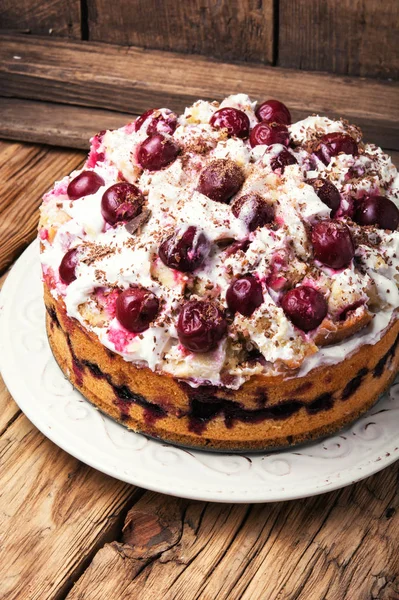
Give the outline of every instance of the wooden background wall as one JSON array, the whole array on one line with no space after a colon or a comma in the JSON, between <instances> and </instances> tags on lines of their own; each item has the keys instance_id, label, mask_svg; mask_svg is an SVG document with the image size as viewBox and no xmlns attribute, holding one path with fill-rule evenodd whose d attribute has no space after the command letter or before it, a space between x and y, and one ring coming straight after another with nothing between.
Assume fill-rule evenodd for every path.
<instances>
[{"instance_id":1,"label":"wooden background wall","mask_svg":"<svg viewBox=\"0 0 399 600\"><path fill-rule=\"evenodd\" d=\"M245 61L298 69L326 71L346 75L356 75L398 80L399 72L399 4L398 0L112 0L0 0L0 30L15 33L29 32L34 35L47 35L172 51L210 56L227 61Z\"/></svg>"}]
</instances>

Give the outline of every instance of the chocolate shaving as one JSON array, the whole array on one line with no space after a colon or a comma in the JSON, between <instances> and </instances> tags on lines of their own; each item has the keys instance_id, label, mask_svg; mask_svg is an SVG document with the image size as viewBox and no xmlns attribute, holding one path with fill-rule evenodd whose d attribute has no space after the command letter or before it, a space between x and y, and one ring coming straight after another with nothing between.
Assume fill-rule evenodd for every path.
<instances>
[{"instance_id":1,"label":"chocolate shaving","mask_svg":"<svg viewBox=\"0 0 399 600\"><path fill-rule=\"evenodd\" d=\"M134 232L138 229L148 221L151 215L151 211L148 209L144 209L141 213L125 224L125 227L127 231L131 234L136 233Z\"/></svg>"}]
</instances>

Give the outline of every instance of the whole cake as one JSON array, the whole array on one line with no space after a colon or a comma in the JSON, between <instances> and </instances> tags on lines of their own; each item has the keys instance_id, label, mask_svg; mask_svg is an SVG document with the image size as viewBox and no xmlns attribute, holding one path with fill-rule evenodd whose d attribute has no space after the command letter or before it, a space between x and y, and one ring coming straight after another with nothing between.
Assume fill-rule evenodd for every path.
<instances>
[{"instance_id":1,"label":"whole cake","mask_svg":"<svg viewBox=\"0 0 399 600\"><path fill-rule=\"evenodd\" d=\"M152 109L119 130L102 131L91 140L91 149L84 167L59 181L43 200L39 230L48 338L56 360L71 383L101 411L135 431L177 444L216 450L257 450L290 446L333 433L369 409L397 375L399 359L399 231L399 178L390 158L378 146L363 143L360 129L344 121L314 115L292 124L288 107L273 99L258 105L239 93L219 102L197 101L179 116L166 108Z\"/></svg>"}]
</instances>

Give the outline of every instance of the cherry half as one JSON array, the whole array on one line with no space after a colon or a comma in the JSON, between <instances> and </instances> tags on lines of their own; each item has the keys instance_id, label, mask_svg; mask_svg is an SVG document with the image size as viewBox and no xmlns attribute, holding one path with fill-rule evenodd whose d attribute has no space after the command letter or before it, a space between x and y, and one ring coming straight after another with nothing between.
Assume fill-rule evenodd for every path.
<instances>
[{"instance_id":1,"label":"cherry half","mask_svg":"<svg viewBox=\"0 0 399 600\"><path fill-rule=\"evenodd\" d=\"M350 135L337 132L332 132L324 135L320 138L314 151L314 153L324 164L328 165L332 158L340 154L346 154L355 156L358 155L358 146L355 140Z\"/></svg>"},{"instance_id":2,"label":"cherry half","mask_svg":"<svg viewBox=\"0 0 399 600\"><path fill-rule=\"evenodd\" d=\"M360 200L355 212L354 221L361 225L375 225L379 228L395 231L398 227L399 223L399 211L396 205L392 201L385 197L381 196L368 196Z\"/></svg>"},{"instance_id":3,"label":"cherry half","mask_svg":"<svg viewBox=\"0 0 399 600\"><path fill-rule=\"evenodd\" d=\"M252 130L250 136L250 144L252 148L258 145L264 145L281 144L288 147L289 141L289 133L286 125L277 123L260 122Z\"/></svg>"},{"instance_id":4,"label":"cherry half","mask_svg":"<svg viewBox=\"0 0 399 600\"><path fill-rule=\"evenodd\" d=\"M251 192L234 200L231 206L233 214L247 225L249 231L253 231L262 226L273 221L274 215L274 208L268 203L258 194L254 192Z\"/></svg>"},{"instance_id":5,"label":"cherry half","mask_svg":"<svg viewBox=\"0 0 399 600\"><path fill-rule=\"evenodd\" d=\"M279 154L271 159L271 167L273 171L281 170L280 171L282 175L284 173L285 167L293 164L297 164L297 160L287 149L283 149Z\"/></svg>"},{"instance_id":6,"label":"cherry half","mask_svg":"<svg viewBox=\"0 0 399 600\"><path fill-rule=\"evenodd\" d=\"M178 232L166 238L161 244L159 248L159 255L163 263L167 266L182 272L192 272L202 264L207 257L210 251L210 243L204 232L198 229L194 226L190 226L184 231Z\"/></svg>"},{"instance_id":7,"label":"cherry half","mask_svg":"<svg viewBox=\"0 0 399 600\"><path fill-rule=\"evenodd\" d=\"M291 125L291 115L289 110L286 105L281 102L277 100L268 100L264 102L256 109L255 114L259 121L262 121L278 123L286 125Z\"/></svg>"},{"instance_id":8,"label":"cherry half","mask_svg":"<svg viewBox=\"0 0 399 600\"><path fill-rule=\"evenodd\" d=\"M325 220L317 223L313 226L311 236L314 252L314 258L330 268L337 269L341 269L347 266L353 258L355 253L355 245L349 228L343 223L339 221Z\"/></svg>"},{"instance_id":9,"label":"cherry half","mask_svg":"<svg viewBox=\"0 0 399 600\"><path fill-rule=\"evenodd\" d=\"M139 164L145 169L152 171L159 170L168 165L175 160L180 150L179 146L172 140L158 133L147 137L140 145L138 149L137 156Z\"/></svg>"},{"instance_id":10,"label":"cherry half","mask_svg":"<svg viewBox=\"0 0 399 600\"><path fill-rule=\"evenodd\" d=\"M104 180L96 173L93 171L82 171L79 175L74 178L69 184L67 188L67 193L68 197L72 200L76 200L82 197L86 196L91 195L97 192L99 188L105 184Z\"/></svg>"},{"instance_id":11,"label":"cherry half","mask_svg":"<svg viewBox=\"0 0 399 600\"><path fill-rule=\"evenodd\" d=\"M177 126L177 115L168 109L150 109L137 118L134 125L136 133L139 129L140 130L146 120L148 119L146 130L146 134L150 135L158 133L162 133L173 134Z\"/></svg>"},{"instance_id":12,"label":"cherry half","mask_svg":"<svg viewBox=\"0 0 399 600\"><path fill-rule=\"evenodd\" d=\"M113 225L121 221L128 221L134 218L141 212L144 199L140 191L135 185L125 182L119 182L109 187L103 194L101 204L101 212L104 219L109 224Z\"/></svg>"},{"instance_id":13,"label":"cherry half","mask_svg":"<svg viewBox=\"0 0 399 600\"><path fill-rule=\"evenodd\" d=\"M188 301L184 304L180 313L177 325L177 332L180 341L185 348L194 353L200 353L207 352L215 348L227 331L227 323L223 313L213 302L193 299Z\"/></svg>"},{"instance_id":14,"label":"cherry half","mask_svg":"<svg viewBox=\"0 0 399 600\"><path fill-rule=\"evenodd\" d=\"M226 128L229 136L236 136L240 138L247 138L249 134L250 122L248 117L245 112L235 108L226 107L218 110L213 114L210 120L211 126L216 129Z\"/></svg>"},{"instance_id":15,"label":"cherry half","mask_svg":"<svg viewBox=\"0 0 399 600\"><path fill-rule=\"evenodd\" d=\"M263 302L264 298L263 299L262 287L258 280L252 275L247 275L234 281L229 287L226 293L226 300L228 308L233 312L237 312L249 318L253 313Z\"/></svg>"},{"instance_id":16,"label":"cherry half","mask_svg":"<svg viewBox=\"0 0 399 600\"><path fill-rule=\"evenodd\" d=\"M77 252L77 248L74 248L67 251L62 260L59 267L59 275L62 281L67 285L73 282L76 278L76 268L78 261Z\"/></svg>"},{"instance_id":17,"label":"cherry half","mask_svg":"<svg viewBox=\"0 0 399 600\"><path fill-rule=\"evenodd\" d=\"M197 190L214 201L227 203L233 195L237 193L243 184L245 178L244 173L240 166L230 159L215 159L201 172Z\"/></svg>"},{"instance_id":18,"label":"cherry half","mask_svg":"<svg viewBox=\"0 0 399 600\"><path fill-rule=\"evenodd\" d=\"M318 179L312 179L307 181L313 188L320 200L330 208L333 212L333 214L339 209L341 200L340 194L338 190L335 185L328 180Z\"/></svg>"},{"instance_id":19,"label":"cherry half","mask_svg":"<svg viewBox=\"0 0 399 600\"><path fill-rule=\"evenodd\" d=\"M328 308L327 303L324 297L320 292L309 286L299 286L287 292L283 297L281 301L281 305L286 315L293 324L300 329L306 332L317 328L323 320L327 314Z\"/></svg>"},{"instance_id":20,"label":"cherry half","mask_svg":"<svg viewBox=\"0 0 399 600\"><path fill-rule=\"evenodd\" d=\"M159 309L159 300L152 292L147 289L140 286L131 286L119 295L116 302L116 316L118 320L124 328L133 333L140 333L148 329L150 324L155 318Z\"/></svg>"}]
</instances>

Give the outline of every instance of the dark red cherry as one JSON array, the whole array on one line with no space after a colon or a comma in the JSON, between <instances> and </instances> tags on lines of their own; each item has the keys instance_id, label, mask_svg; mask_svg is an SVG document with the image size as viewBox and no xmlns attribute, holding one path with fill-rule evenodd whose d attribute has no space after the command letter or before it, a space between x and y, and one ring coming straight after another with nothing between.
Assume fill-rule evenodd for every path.
<instances>
[{"instance_id":1,"label":"dark red cherry","mask_svg":"<svg viewBox=\"0 0 399 600\"><path fill-rule=\"evenodd\" d=\"M337 132L327 133L320 138L314 151L314 153L326 166L331 161L332 157L336 156L341 153L355 156L358 155L358 146L355 140L350 135Z\"/></svg>"},{"instance_id":2,"label":"dark red cherry","mask_svg":"<svg viewBox=\"0 0 399 600\"><path fill-rule=\"evenodd\" d=\"M248 116L242 111L235 108L227 107L218 110L211 116L210 123L214 129L226 128L229 136L236 136L240 138L244 138L248 137L249 133L250 124Z\"/></svg>"},{"instance_id":3,"label":"dark red cherry","mask_svg":"<svg viewBox=\"0 0 399 600\"><path fill-rule=\"evenodd\" d=\"M208 255L210 251L210 242L203 231L194 226L190 226L186 230L178 232L166 238L161 244L159 250L159 255L163 263L167 266L178 270L182 272L192 272L201 265Z\"/></svg>"},{"instance_id":4,"label":"dark red cherry","mask_svg":"<svg viewBox=\"0 0 399 600\"><path fill-rule=\"evenodd\" d=\"M269 100L264 102L256 109L255 114L259 121L273 122L282 124L287 125L291 125L291 115L288 109L284 104L277 100Z\"/></svg>"},{"instance_id":5,"label":"dark red cherry","mask_svg":"<svg viewBox=\"0 0 399 600\"><path fill-rule=\"evenodd\" d=\"M76 200L85 196L91 195L97 192L100 187L104 185L104 181L98 174L93 171L83 171L69 183L67 190L67 194L71 200Z\"/></svg>"},{"instance_id":6,"label":"dark red cherry","mask_svg":"<svg viewBox=\"0 0 399 600\"><path fill-rule=\"evenodd\" d=\"M77 252L77 248L74 248L67 251L62 260L59 267L59 275L61 279L64 283L68 285L73 282L76 278L76 268L78 261Z\"/></svg>"},{"instance_id":7,"label":"dark red cherry","mask_svg":"<svg viewBox=\"0 0 399 600\"><path fill-rule=\"evenodd\" d=\"M249 231L253 231L262 226L273 221L274 215L274 208L262 198L259 194L252 192L235 199L231 206L234 216L242 220L248 227Z\"/></svg>"},{"instance_id":8,"label":"dark red cherry","mask_svg":"<svg viewBox=\"0 0 399 600\"><path fill-rule=\"evenodd\" d=\"M116 316L118 320L124 328L133 333L140 333L148 329L149 325L156 318L159 308L159 300L152 292L145 288L138 286L132 286L121 293L118 297L116 303Z\"/></svg>"},{"instance_id":9,"label":"dark red cherry","mask_svg":"<svg viewBox=\"0 0 399 600\"><path fill-rule=\"evenodd\" d=\"M190 351L196 353L207 352L215 348L227 331L227 323L222 312L213 302L198 300L190 300L184 304L180 313L177 325L177 331L179 339L183 346Z\"/></svg>"},{"instance_id":10,"label":"dark red cherry","mask_svg":"<svg viewBox=\"0 0 399 600\"><path fill-rule=\"evenodd\" d=\"M149 119L147 125L146 131L147 135L158 133L162 133L173 134L177 126L177 115L168 109L150 109L137 118L135 122L135 129L136 133L140 129L146 120ZM153 117L150 120L149 117Z\"/></svg>"},{"instance_id":11,"label":"dark red cherry","mask_svg":"<svg viewBox=\"0 0 399 600\"><path fill-rule=\"evenodd\" d=\"M287 292L283 297L281 301L281 305L286 315L293 324L300 329L306 332L317 328L326 316L328 308L327 303L322 293L309 286L299 286Z\"/></svg>"},{"instance_id":12,"label":"dark red cherry","mask_svg":"<svg viewBox=\"0 0 399 600\"><path fill-rule=\"evenodd\" d=\"M175 160L179 152L179 146L172 140L158 133L147 138L140 144L137 155L139 164L144 168L152 171L159 170L168 165Z\"/></svg>"},{"instance_id":13,"label":"dark red cherry","mask_svg":"<svg viewBox=\"0 0 399 600\"><path fill-rule=\"evenodd\" d=\"M277 156L271 159L271 167L273 171L280 170L281 174L284 173L285 167L293 164L297 164L297 160L287 149L283 149Z\"/></svg>"},{"instance_id":14,"label":"dark red cherry","mask_svg":"<svg viewBox=\"0 0 399 600\"><path fill-rule=\"evenodd\" d=\"M128 221L134 218L141 212L144 199L140 191L135 185L125 182L121 182L113 185L106 190L102 196L101 207L102 215L106 222L113 225L121 221Z\"/></svg>"},{"instance_id":15,"label":"dark red cherry","mask_svg":"<svg viewBox=\"0 0 399 600\"><path fill-rule=\"evenodd\" d=\"M256 309L263 303L263 299L262 286L255 277L251 275L247 275L236 280L230 285L226 293L226 300L228 308L233 312L238 312L247 317L251 316Z\"/></svg>"},{"instance_id":16,"label":"dark red cherry","mask_svg":"<svg viewBox=\"0 0 399 600\"><path fill-rule=\"evenodd\" d=\"M341 200L340 194L337 188L329 180L317 179L313 179L306 182L313 186L316 193L322 202L328 206L333 212L333 214L338 210L340 206Z\"/></svg>"},{"instance_id":17,"label":"dark red cherry","mask_svg":"<svg viewBox=\"0 0 399 600\"><path fill-rule=\"evenodd\" d=\"M397 230L399 223L399 211L396 205L392 201L385 197L381 196L368 196L361 199L356 209L354 220L361 225L376 225L378 228L392 230L392 231Z\"/></svg>"},{"instance_id":18,"label":"dark red cherry","mask_svg":"<svg viewBox=\"0 0 399 600\"><path fill-rule=\"evenodd\" d=\"M265 145L280 144L288 146L289 142L289 135L287 127L283 124L262 122L256 125L252 130L250 136L250 144L252 148L258 145Z\"/></svg>"},{"instance_id":19,"label":"dark red cherry","mask_svg":"<svg viewBox=\"0 0 399 600\"><path fill-rule=\"evenodd\" d=\"M244 173L240 166L230 159L215 159L201 172L198 185L198 191L215 201L227 203L233 195L237 193L243 184L245 178Z\"/></svg>"},{"instance_id":20,"label":"dark red cherry","mask_svg":"<svg viewBox=\"0 0 399 600\"><path fill-rule=\"evenodd\" d=\"M313 226L311 235L314 252L314 258L325 265L334 269L341 269L347 266L355 255L355 247L350 230L345 224L339 221L325 220L317 223Z\"/></svg>"}]
</instances>

